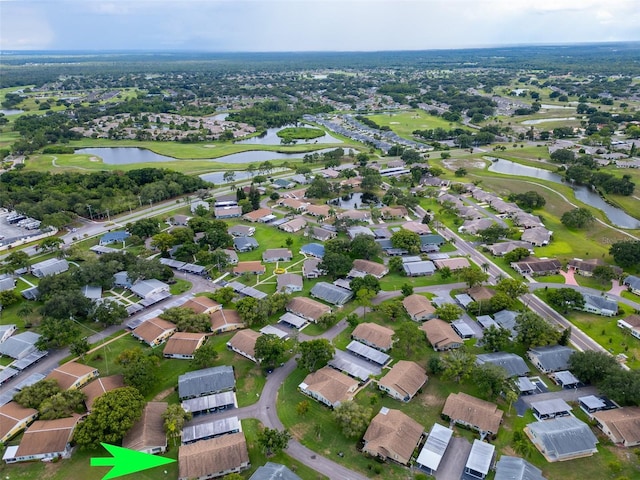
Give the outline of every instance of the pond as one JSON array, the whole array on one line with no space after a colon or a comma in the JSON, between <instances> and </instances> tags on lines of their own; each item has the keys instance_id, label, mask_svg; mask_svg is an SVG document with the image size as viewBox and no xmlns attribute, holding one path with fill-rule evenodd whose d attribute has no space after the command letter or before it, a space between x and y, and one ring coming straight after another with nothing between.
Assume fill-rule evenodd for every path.
<instances>
[{"instance_id":1,"label":"pond","mask_svg":"<svg viewBox=\"0 0 640 480\"><path fill-rule=\"evenodd\" d=\"M573 106L553 105L551 104L541 104L541 108L548 109L574 109L577 107Z\"/></svg>"},{"instance_id":2,"label":"pond","mask_svg":"<svg viewBox=\"0 0 640 480\"><path fill-rule=\"evenodd\" d=\"M381 207L383 205L378 202L376 196L376 203L367 203L363 202L362 196L363 194L359 192L354 192L338 198L333 199L328 202L330 205L334 205L344 209L369 209L371 205L377 208Z\"/></svg>"},{"instance_id":3,"label":"pond","mask_svg":"<svg viewBox=\"0 0 640 480\"><path fill-rule=\"evenodd\" d=\"M566 184L574 190L575 197L582 202L593 207L603 211L612 224L621 228L636 229L640 228L640 220L629 215L623 210L609 204L596 192L587 186ZM564 183L563 177L556 173L544 169L523 165L507 160L490 157L483 157L493 162L489 167L489 171L510 175L516 175L523 176L545 180L556 183Z\"/></svg>"},{"instance_id":4,"label":"pond","mask_svg":"<svg viewBox=\"0 0 640 480\"><path fill-rule=\"evenodd\" d=\"M219 171L200 175L199 176L202 180L210 182L219 185L225 184L224 177L225 171ZM234 181L238 181L250 179L254 176L258 175L257 170L252 173L247 171L233 171L235 175ZM271 175L272 174L287 170L288 169L282 168L275 168L271 171Z\"/></svg>"},{"instance_id":5,"label":"pond","mask_svg":"<svg viewBox=\"0 0 640 480\"><path fill-rule=\"evenodd\" d=\"M100 147L96 148L84 148L75 150L75 154L84 154L99 157L107 164L112 165L118 165L142 163L172 162L181 161L189 161L189 159L182 160L158 154L147 149L132 147ZM200 161L209 161L213 162L234 164L253 163L259 163L265 161L296 159L302 158L306 153L285 153L261 150L248 151L232 154L221 157L208 159L193 159ZM323 149L308 153L325 153L335 149Z\"/></svg>"},{"instance_id":6,"label":"pond","mask_svg":"<svg viewBox=\"0 0 640 480\"><path fill-rule=\"evenodd\" d=\"M535 125L549 122L568 121L572 120L576 120L576 117L567 117L565 118L554 118L538 119L528 120L521 122L521 124L526 125Z\"/></svg>"},{"instance_id":7,"label":"pond","mask_svg":"<svg viewBox=\"0 0 640 480\"><path fill-rule=\"evenodd\" d=\"M285 128L294 127L294 125L287 125L287 126L276 128L271 128L267 129L264 135L252 137L244 140L236 141L235 144L246 144L269 145L281 145L281 138L277 136L277 132L278 132ZM337 143L343 143L342 140L336 138L326 133L324 136L306 140L296 140L296 144L314 144ZM303 127L316 128L310 125L302 125Z\"/></svg>"},{"instance_id":8,"label":"pond","mask_svg":"<svg viewBox=\"0 0 640 480\"><path fill-rule=\"evenodd\" d=\"M23 111L25 110L17 109L0 109L0 114L3 114L7 116L12 115L14 115L25 112Z\"/></svg>"},{"instance_id":9,"label":"pond","mask_svg":"<svg viewBox=\"0 0 640 480\"><path fill-rule=\"evenodd\" d=\"M229 115L229 113L219 113L206 118L212 118L213 120L220 121L224 121Z\"/></svg>"}]
</instances>

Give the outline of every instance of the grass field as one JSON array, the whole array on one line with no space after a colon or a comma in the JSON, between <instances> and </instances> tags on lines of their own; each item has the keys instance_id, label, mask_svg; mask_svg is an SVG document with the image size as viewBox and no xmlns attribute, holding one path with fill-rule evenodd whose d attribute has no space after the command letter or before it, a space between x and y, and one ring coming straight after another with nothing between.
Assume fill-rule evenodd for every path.
<instances>
[{"instance_id":1,"label":"grass field","mask_svg":"<svg viewBox=\"0 0 640 480\"><path fill-rule=\"evenodd\" d=\"M401 112L387 113L372 115L367 115L367 117L381 126L387 126L400 136L409 139L414 139L412 131L439 128L447 130L454 128L461 128L466 129L468 128L460 124L448 122L440 117L433 116L422 110L410 110Z\"/></svg>"}]
</instances>

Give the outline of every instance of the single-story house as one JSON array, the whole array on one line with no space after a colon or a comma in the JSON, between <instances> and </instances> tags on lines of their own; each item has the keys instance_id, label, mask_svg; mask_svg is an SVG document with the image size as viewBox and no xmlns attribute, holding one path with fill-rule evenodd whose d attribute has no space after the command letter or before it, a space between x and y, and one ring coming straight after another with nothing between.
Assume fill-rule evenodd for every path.
<instances>
[{"instance_id":1,"label":"single-story house","mask_svg":"<svg viewBox=\"0 0 640 480\"><path fill-rule=\"evenodd\" d=\"M631 335L640 340L640 315L636 314L633 314L625 318L618 320L617 325L621 328L629 331Z\"/></svg>"},{"instance_id":2,"label":"single-story house","mask_svg":"<svg viewBox=\"0 0 640 480\"><path fill-rule=\"evenodd\" d=\"M296 187L295 182L292 181L288 179L284 179L280 178L273 181L272 184L273 187L279 189L279 188L286 189L290 189Z\"/></svg>"},{"instance_id":3,"label":"single-story house","mask_svg":"<svg viewBox=\"0 0 640 480\"><path fill-rule=\"evenodd\" d=\"M137 327L132 331L132 335L136 338L144 342L153 347L161 344L169 338L176 330L176 326L174 323L155 317L144 322Z\"/></svg>"},{"instance_id":4,"label":"single-story house","mask_svg":"<svg viewBox=\"0 0 640 480\"><path fill-rule=\"evenodd\" d=\"M542 476L542 471L527 461L519 457L515 457L504 455L502 455L496 464L496 472L494 480L546 480L546 478Z\"/></svg>"},{"instance_id":5,"label":"single-story house","mask_svg":"<svg viewBox=\"0 0 640 480\"><path fill-rule=\"evenodd\" d=\"M536 368L538 368L541 372L546 373L554 372L568 369L568 363L569 357L576 351L568 347L559 345L552 345L554 346L533 347L527 352L527 356Z\"/></svg>"},{"instance_id":6,"label":"single-story house","mask_svg":"<svg viewBox=\"0 0 640 480\"><path fill-rule=\"evenodd\" d=\"M188 300L179 307L183 308L187 308L193 310L197 314L209 314L216 310L220 310L222 307L222 305L215 301L205 296L196 296Z\"/></svg>"},{"instance_id":7,"label":"single-story house","mask_svg":"<svg viewBox=\"0 0 640 480\"><path fill-rule=\"evenodd\" d=\"M366 210L357 210L351 209L338 214L338 218L343 219L350 219L356 221L368 221L371 217L370 211Z\"/></svg>"},{"instance_id":8,"label":"single-story house","mask_svg":"<svg viewBox=\"0 0 640 480\"><path fill-rule=\"evenodd\" d=\"M130 288L132 286L133 282L126 271L116 272L113 276L114 278L114 287Z\"/></svg>"},{"instance_id":9,"label":"single-story house","mask_svg":"<svg viewBox=\"0 0 640 480\"><path fill-rule=\"evenodd\" d=\"M255 347L257 339L261 336L261 334L251 329L244 329L237 332L227 343L227 347L231 350L247 358L252 361L257 363L259 359L255 358Z\"/></svg>"},{"instance_id":10,"label":"single-story house","mask_svg":"<svg viewBox=\"0 0 640 480\"><path fill-rule=\"evenodd\" d=\"M33 332L23 332L9 337L4 342L0 343L0 355L4 355L19 360L25 357L36 350L37 350L36 345L41 336Z\"/></svg>"},{"instance_id":11,"label":"single-story house","mask_svg":"<svg viewBox=\"0 0 640 480\"><path fill-rule=\"evenodd\" d=\"M616 301L606 296L600 296L583 293L583 297L585 302L583 310L587 312L603 316L611 317L616 315L618 311L618 305Z\"/></svg>"},{"instance_id":12,"label":"single-story house","mask_svg":"<svg viewBox=\"0 0 640 480\"><path fill-rule=\"evenodd\" d=\"M353 294L351 291L325 282L319 282L311 288L310 295L313 297L318 298L336 306L342 306L352 298Z\"/></svg>"},{"instance_id":13,"label":"single-story house","mask_svg":"<svg viewBox=\"0 0 640 480\"><path fill-rule=\"evenodd\" d=\"M438 270L447 267L452 271L456 271L465 268L470 267L469 260L465 257L457 257L453 258L441 259L432 260Z\"/></svg>"},{"instance_id":14,"label":"single-story house","mask_svg":"<svg viewBox=\"0 0 640 480\"><path fill-rule=\"evenodd\" d=\"M369 236L371 237L375 237L374 233L373 232L370 228L362 226L352 226L354 227L349 227L347 230L347 234L352 241L356 236L361 235Z\"/></svg>"},{"instance_id":15,"label":"single-story house","mask_svg":"<svg viewBox=\"0 0 640 480\"><path fill-rule=\"evenodd\" d=\"M435 318L435 309L429 300L425 296L417 294L412 294L403 299L402 303L410 318L415 321L423 321Z\"/></svg>"},{"instance_id":16,"label":"single-story house","mask_svg":"<svg viewBox=\"0 0 640 480\"><path fill-rule=\"evenodd\" d=\"M299 476L294 473L287 467L281 464L270 462L268 462L264 465L259 467L248 480L303 480Z\"/></svg>"},{"instance_id":17,"label":"single-story house","mask_svg":"<svg viewBox=\"0 0 640 480\"><path fill-rule=\"evenodd\" d=\"M363 277L366 275L371 275L378 279L382 278L385 275L390 271L387 266L383 264L367 260L361 259L355 259L351 270L349 274L350 277Z\"/></svg>"},{"instance_id":18,"label":"single-story house","mask_svg":"<svg viewBox=\"0 0 640 480\"><path fill-rule=\"evenodd\" d=\"M533 245L529 242L520 241L514 240L496 243L495 243L486 247L494 256L503 256L508 253L518 248L524 248L528 250L530 254L534 254Z\"/></svg>"},{"instance_id":19,"label":"single-story house","mask_svg":"<svg viewBox=\"0 0 640 480\"><path fill-rule=\"evenodd\" d=\"M96 286L84 285L81 290L84 297L90 300L95 303L99 302L102 297L102 286Z\"/></svg>"},{"instance_id":20,"label":"single-story house","mask_svg":"<svg viewBox=\"0 0 640 480\"><path fill-rule=\"evenodd\" d=\"M479 218L481 219L469 220L465 220L463 224L458 229L458 233L465 233L475 235L480 231L484 230L490 227L496 223L493 219L489 218Z\"/></svg>"},{"instance_id":21,"label":"single-story house","mask_svg":"<svg viewBox=\"0 0 640 480\"><path fill-rule=\"evenodd\" d=\"M228 228L227 232L234 237L249 237L255 235L255 227L243 225L235 225Z\"/></svg>"},{"instance_id":22,"label":"single-story house","mask_svg":"<svg viewBox=\"0 0 640 480\"><path fill-rule=\"evenodd\" d=\"M496 292L493 288L481 285L482 286L475 286L467 290L467 293L471 299L475 302L482 302L491 300L495 296Z\"/></svg>"},{"instance_id":23,"label":"single-story house","mask_svg":"<svg viewBox=\"0 0 640 480\"><path fill-rule=\"evenodd\" d=\"M297 217L287 222L283 223L278 226L279 229L284 231L288 233L293 233L297 232L301 230L305 227L307 223L305 219L301 217Z\"/></svg>"},{"instance_id":24,"label":"single-story house","mask_svg":"<svg viewBox=\"0 0 640 480\"><path fill-rule=\"evenodd\" d=\"M438 468L444 456L454 431L435 422L432 428L428 435L424 445L419 454L416 460L417 466L428 474L435 476Z\"/></svg>"},{"instance_id":25,"label":"single-story house","mask_svg":"<svg viewBox=\"0 0 640 480\"><path fill-rule=\"evenodd\" d=\"M597 452L597 439L587 424L572 416L543 421L528 424L524 431L548 462L563 461L589 456Z\"/></svg>"},{"instance_id":26,"label":"single-story house","mask_svg":"<svg viewBox=\"0 0 640 480\"><path fill-rule=\"evenodd\" d=\"M241 318L236 310L221 309L215 311L210 314L211 326L211 331L214 333L221 333L242 328L245 326L244 322Z\"/></svg>"},{"instance_id":27,"label":"single-story house","mask_svg":"<svg viewBox=\"0 0 640 480\"><path fill-rule=\"evenodd\" d=\"M52 259L45 260L32 265L30 268L32 274L37 278L41 278L52 275L56 275L65 272L69 269L69 264L66 259L50 258Z\"/></svg>"},{"instance_id":28,"label":"single-story house","mask_svg":"<svg viewBox=\"0 0 640 480\"><path fill-rule=\"evenodd\" d=\"M245 470L250 467L250 463L246 441L244 433L240 432L179 446L178 456L179 470L178 480L203 479L216 478Z\"/></svg>"},{"instance_id":29,"label":"single-story house","mask_svg":"<svg viewBox=\"0 0 640 480\"><path fill-rule=\"evenodd\" d=\"M358 381L330 367L324 367L307 375L299 387L302 392L307 395L332 408L339 406L342 402L354 400L353 399L359 385Z\"/></svg>"},{"instance_id":30,"label":"single-story house","mask_svg":"<svg viewBox=\"0 0 640 480\"><path fill-rule=\"evenodd\" d=\"M427 235L431 233L431 230L428 225L419 222L413 221L407 221L401 225L401 228L417 234L422 236L423 235Z\"/></svg>"},{"instance_id":31,"label":"single-story house","mask_svg":"<svg viewBox=\"0 0 640 480\"><path fill-rule=\"evenodd\" d=\"M19 445L7 447L3 457L6 463L11 463L36 460L52 460L56 458L67 457L71 454L71 441L75 428L82 415L74 414L70 417L53 420L42 420L33 422L25 431Z\"/></svg>"},{"instance_id":32,"label":"single-story house","mask_svg":"<svg viewBox=\"0 0 640 480\"><path fill-rule=\"evenodd\" d=\"M463 340L453 329L447 322L434 318L423 323L421 327L420 327L425 333L427 340L436 351L443 351L458 348L463 345Z\"/></svg>"},{"instance_id":33,"label":"single-story house","mask_svg":"<svg viewBox=\"0 0 640 480\"><path fill-rule=\"evenodd\" d=\"M483 479L487 477L495 454L495 446L476 439L475 438L464 469L465 474L474 478Z\"/></svg>"},{"instance_id":34,"label":"single-story house","mask_svg":"<svg viewBox=\"0 0 640 480\"><path fill-rule=\"evenodd\" d=\"M148 279L144 280L140 280L138 281L130 287L131 292L135 294L140 298L145 299L168 293L170 288L167 284L156 279Z\"/></svg>"},{"instance_id":35,"label":"single-story house","mask_svg":"<svg viewBox=\"0 0 640 480\"><path fill-rule=\"evenodd\" d=\"M51 380L52 379L56 381L62 390L78 389L100 375L98 369L75 362L69 362L56 368L47 375L46 379Z\"/></svg>"},{"instance_id":36,"label":"single-story house","mask_svg":"<svg viewBox=\"0 0 640 480\"><path fill-rule=\"evenodd\" d=\"M640 445L640 407L624 407L621 408L595 412L593 417L596 421L599 428L616 444L620 444L626 447L631 447Z\"/></svg>"},{"instance_id":37,"label":"single-story house","mask_svg":"<svg viewBox=\"0 0 640 480\"><path fill-rule=\"evenodd\" d=\"M386 375L379 380L378 385L379 389L388 393L391 397L404 402L409 402L427 382L428 378L424 369L415 362L400 360L388 371Z\"/></svg>"},{"instance_id":38,"label":"single-story house","mask_svg":"<svg viewBox=\"0 0 640 480\"><path fill-rule=\"evenodd\" d=\"M315 226L311 228L310 235L312 238L323 242L336 237L337 233L326 229L321 227Z\"/></svg>"},{"instance_id":39,"label":"single-story house","mask_svg":"<svg viewBox=\"0 0 640 480\"><path fill-rule=\"evenodd\" d=\"M292 253L289 249L285 248L276 248L274 249L268 249L263 252L262 258L265 263L269 263L281 261L286 262L291 261L293 257Z\"/></svg>"},{"instance_id":40,"label":"single-story house","mask_svg":"<svg viewBox=\"0 0 640 480\"><path fill-rule=\"evenodd\" d=\"M534 416L539 420L545 420L572 415L571 414L572 408L563 400L559 397L550 399L532 402L530 403Z\"/></svg>"},{"instance_id":41,"label":"single-story house","mask_svg":"<svg viewBox=\"0 0 640 480\"><path fill-rule=\"evenodd\" d=\"M226 255L228 259L228 263L231 265L235 265L239 262L239 258L235 250L229 249L224 249L223 251Z\"/></svg>"},{"instance_id":42,"label":"single-story house","mask_svg":"<svg viewBox=\"0 0 640 480\"><path fill-rule=\"evenodd\" d=\"M162 416L167 409L168 404L165 402L148 402L143 410L141 417L123 438L122 445L125 448L149 454L156 454L166 452L167 446L167 439L164 427L164 420Z\"/></svg>"},{"instance_id":43,"label":"single-story house","mask_svg":"<svg viewBox=\"0 0 640 480\"><path fill-rule=\"evenodd\" d=\"M214 208L214 214L215 218L219 219L236 218L240 217L242 214L242 207L235 205L237 206L230 206L218 207Z\"/></svg>"},{"instance_id":44,"label":"single-story house","mask_svg":"<svg viewBox=\"0 0 640 480\"><path fill-rule=\"evenodd\" d=\"M589 277L593 276L594 270L599 266L606 266L611 268L615 274L618 278L623 272L621 268L617 266L612 266L602 260L597 258L593 259L584 260L577 258L568 261L568 267L573 269L576 273L580 275Z\"/></svg>"},{"instance_id":45,"label":"single-story house","mask_svg":"<svg viewBox=\"0 0 640 480\"><path fill-rule=\"evenodd\" d=\"M633 293L637 295L640 295L640 277L631 275L626 277L623 281L623 285L627 286L629 290Z\"/></svg>"},{"instance_id":46,"label":"single-story house","mask_svg":"<svg viewBox=\"0 0 640 480\"><path fill-rule=\"evenodd\" d=\"M23 430L33 421L37 418L38 412L36 409L23 407L14 401L10 401L4 405L0 406L0 443L4 444Z\"/></svg>"},{"instance_id":47,"label":"single-story house","mask_svg":"<svg viewBox=\"0 0 640 480\"><path fill-rule=\"evenodd\" d=\"M407 208L403 206L399 206L393 207L386 206L380 209L382 218L387 219L393 219L406 217L408 214Z\"/></svg>"},{"instance_id":48,"label":"single-story house","mask_svg":"<svg viewBox=\"0 0 640 480\"><path fill-rule=\"evenodd\" d=\"M321 218L325 218L330 216L331 207L327 205L317 205L309 204L306 210L308 214L317 217Z\"/></svg>"},{"instance_id":49,"label":"single-story house","mask_svg":"<svg viewBox=\"0 0 640 480\"><path fill-rule=\"evenodd\" d=\"M190 205L190 210L192 214L196 212L197 211L199 207L201 207L208 211L210 210L210 205L208 202L201 200L197 200L199 201L192 202Z\"/></svg>"},{"instance_id":50,"label":"single-story house","mask_svg":"<svg viewBox=\"0 0 640 480\"><path fill-rule=\"evenodd\" d=\"M249 273L257 275L264 274L266 271L266 267L259 261L242 261L237 264L233 269L233 274L240 275L244 273Z\"/></svg>"},{"instance_id":51,"label":"single-story house","mask_svg":"<svg viewBox=\"0 0 640 480\"><path fill-rule=\"evenodd\" d=\"M85 404L87 409L90 413L95 400L105 393L115 389L125 387L124 380L122 375L113 375L105 377L98 377L80 389L86 395Z\"/></svg>"},{"instance_id":52,"label":"single-story house","mask_svg":"<svg viewBox=\"0 0 640 480\"><path fill-rule=\"evenodd\" d=\"M241 252L247 252L255 249L259 247L259 244L255 238L251 237L237 237L233 239L233 244L236 251Z\"/></svg>"},{"instance_id":53,"label":"single-story house","mask_svg":"<svg viewBox=\"0 0 640 480\"><path fill-rule=\"evenodd\" d=\"M404 413L398 410L382 407L380 411L371 421L363 437L364 445L362 451L372 456L406 465L410 462L414 451L424 435L424 427Z\"/></svg>"},{"instance_id":54,"label":"single-story house","mask_svg":"<svg viewBox=\"0 0 640 480\"><path fill-rule=\"evenodd\" d=\"M315 257L320 259L324 258L325 248L322 244L316 243L310 243L301 247L300 252L302 254Z\"/></svg>"},{"instance_id":55,"label":"single-story house","mask_svg":"<svg viewBox=\"0 0 640 480\"><path fill-rule=\"evenodd\" d=\"M323 274L323 271L319 267L321 260L318 258L308 258L303 262L302 273L304 277L308 279L317 278Z\"/></svg>"},{"instance_id":56,"label":"single-story house","mask_svg":"<svg viewBox=\"0 0 640 480\"><path fill-rule=\"evenodd\" d=\"M298 274L288 273L278 275L276 279L277 283L277 291L280 292L290 293L302 291L303 287L303 279L301 275Z\"/></svg>"},{"instance_id":57,"label":"single-story house","mask_svg":"<svg viewBox=\"0 0 640 480\"><path fill-rule=\"evenodd\" d=\"M168 340L163 351L163 356L166 358L183 359L193 359L194 357L195 351L203 345L207 335L203 333L175 332Z\"/></svg>"},{"instance_id":58,"label":"single-story house","mask_svg":"<svg viewBox=\"0 0 640 480\"><path fill-rule=\"evenodd\" d=\"M503 352L493 352L495 353L478 354L476 357L476 365L482 365L488 363L501 367L506 371L508 377L519 377L527 375L529 373L529 369L524 360L516 354Z\"/></svg>"},{"instance_id":59,"label":"single-story house","mask_svg":"<svg viewBox=\"0 0 640 480\"><path fill-rule=\"evenodd\" d=\"M435 273L435 266L433 262L429 260L425 261L404 263L403 268L407 276L412 277L423 276L427 276L431 275Z\"/></svg>"},{"instance_id":60,"label":"single-story house","mask_svg":"<svg viewBox=\"0 0 640 480\"><path fill-rule=\"evenodd\" d=\"M461 392L449 394L441 414L449 418L452 422L466 426L479 432L482 437L489 435L495 435L498 431L504 412L498 409L496 404L479 399Z\"/></svg>"},{"instance_id":61,"label":"single-story house","mask_svg":"<svg viewBox=\"0 0 640 480\"><path fill-rule=\"evenodd\" d=\"M317 321L322 315L331 313L331 307L309 298L303 297L295 297L286 305L286 310L310 321L311 322L316 323Z\"/></svg>"},{"instance_id":62,"label":"single-story house","mask_svg":"<svg viewBox=\"0 0 640 480\"><path fill-rule=\"evenodd\" d=\"M14 289L16 285L16 281L13 277L12 275L6 274L0 274L0 292Z\"/></svg>"},{"instance_id":63,"label":"single-story house","mask_svg":"<svg viewBox=\"0 0 640 480\"><path fill-rule=\"evenodd\" d=\"M260 209L244 214L242 218L248 221L253 222L259 222L264 223L264 219L272 216L272 210L268 208L260 208Z\"/></svg>"},{"instance_id":64,"label":"single-story house","mask_svg":"<svg viewBox=\"0 0 640 480\"><path fill-rule=\"evenodd\" d=\"M513 213L509 216L513 221L514 225L528 229L538 227L543 227L544 225L541 221L539 217L523 211L520 211Z\"/></svg>"},{"instance_id":65,"label":"single-story house","mask_svg":"<svg viewBox=\"0 0 640 480\"><path fill-rule=\"evenodd\" d=\"M538 247L548 245L551 239L553 232L548 230L544 227L537 227L529 228L525 229L521 236L521 240L528 242Z\"/></svg>"},{"instance_id":66,"label":"single-story house","mask_svg":"<svg viewBox=\"0 0 640 480\"><path fill-rule=\"evenodd\" d=\"M176 215L175 215L169 219L170 224L174 226L187 226L189 221L192 217L186 215L178 214Z\"/></svg>"},{"instance_id":67,"label":"single-story house","mask_svg":"<svg viewBox=\"0 0 640 480\"><path fill-rule=\"evenodd\" d=\"M374 323L366 322L357 325L352 333L351 338L367 345L373 348L386 352L392 347L394 331L393 330Z\"/></svg>"},{"instance_id":68,"label":"single-story house","mask_svg":"<svg viewBox=\"0 0 640 480\"><path fill-rule=\"evenodd\" d=\"M309 204L293 198L282 198L277 201L278 205L286 207L299 213L305 211Z\"/></svg>"},{"instance_id":69,"label":"single-story house","mask_svg":"<svg viewBox=\"0 0 640 480\"><path fill-rule=\"evenodd\" d=\"M561 261L555 259L548 259L544 258L528 257L528 258L515 262L511 262L511 267L519 273L523 275L543 275L558 274L562 267Z\"/></svg>"},{"instance_id":70,"label":"single-story house","mask_svg":"<svg viewBox=\"0 0 640 480\"><path fill-rule=\"evenodd\" d=\"M99 243L100 246L104 246L109 245L113 243L125 243L126 239L130 237L129 233L125 231L112 231L114 232L109 232L101 236Z\"/></svg>"},{"instance_id":71,"label":"single-story house","mask_svg":"<svg viewBox=\"0 0 640 480\"><path fill-rule=\"evenodd\" d=\"M180 400L195 398L207 395L235 390L235 378L232 366L222 366L212 367L188 372L178 377L178 391Z\"/></svg>"}]
</instances>

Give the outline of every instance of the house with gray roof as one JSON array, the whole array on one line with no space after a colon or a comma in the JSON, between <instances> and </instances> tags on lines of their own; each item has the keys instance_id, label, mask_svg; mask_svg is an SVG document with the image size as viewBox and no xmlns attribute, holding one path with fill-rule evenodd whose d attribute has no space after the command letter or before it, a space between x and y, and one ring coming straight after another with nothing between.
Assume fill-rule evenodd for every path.
<instances>
[{"instance_id":1,"label":"house with gray roof","mask_svg":"<svg viewBox=\"0 0 640 480\"><path fill-rule=\"evenodd\" d=\"M530 360L541 372L546 373L555 372L568 369L568 363L570 356L576 351L568 347L559 345L552 345L554 346L532 347L527 353L527 355Z\"/></svg>"},{"instance_id":2,"label":"house with gray roof","mask_svg":"<svg viewBox=\"0 0 640 480\"><path fill-rule=\"evenodd\" d=\"M436 269L434 263L429 260L424 261L404 263L403 268L407 276L412 277L433 275Z\"/></svg>"},{"instance_id":3,"label":"house with gray roof","mask_svg":"<svg viewBox=\"0 0 640 480\"><path fill-rule=\"evenodd\" d=\"M337 233L326 229L325 228L313 226L311 228L310 235L312 238L323 242L333 238L337 235Z\"/></svg>"},{"instance_id":4,"label":"house with gray roof","mask_svg":"<svg viewBox=\"0 0 640 480\"><path fill-rule=\"evenodd\" d=\"M125 231L115 231L113 232L109 232L105 234L100 238L99 243L100 246L105 246L114 243L124 243L127 238L131 235Z\"/></svg>"},{"instance_id":5,"label":"house with gray roof","mask_svg":"<svg viewBox=\"0 0 640 480\"><path fill-rule=\"evenodd\" d=\"M495 243L486 247L494 256L503 256L508 253L518 248L524 248L529 250L530 254L534 254L533 245L529 242L514 240L509 241Z\"/></svg>"},{"instance_id":6,"label":"house with gray roof","mask_svg":"<svg viewBox=\"0 0 640 480\"><path fill-rule=\"evenodd\" d=\"M623 281L623 285L626 285L631 292L637 295L640 295L640 277L631 275L626 277Z\"/></svg>"},{"instance_id":7,"label":"house with gray roof","mask_svg":"<svg viewBox=\"0 0 640 480\"><path fill-rule=\"evenodd\" d=\"M31 332L23 332L10 337L0 344L0 355L4 355L19 360L25 357L31 353L37 350L36 345L37 342L41 336L38 334Z\"/></svg>"},{"instance_id":8,"label":"house with gray roof","mask_svg":"<svg viewBox=\"0 0 640 480\"><path fill-rule=\"evenodd\" d=\"M271 462L267 462L266 464L258 468L248 480L301 480L301 478L284 465Z\"/></svg>"},{"instance_id":9,"label":"house with gray roof","mask_svg":"<svg viewBox=\"0 0 640 480\"><path fill-rule=\"evenodd\" d=\"M583 310L587 312L603 316L611 317L616 315L618 311L618 305L616 301L606 296L599 296L583 293L583 297L585 302Z\"/></svg>"},{"instance_id":10,"label":"house with gray roof","mask_svg":"<svg viewBox=\"0 0 640 480\"><path fill-rule=\"evenodd\" d=\"M252 237L237 237L233 239L234 248L239 252L246 252L250 251L259 247L257 240Z\"/></svg>"},{"instance_id":11,"label":"house with gray roof","mask_svg":"<svg viewBox=\"0 0 640 480\"><path fill-rule=\"evenodd\" d=\"M502 455L496 465L496 472L494 480L547 480L542 474L542 471L525 460L519 457L515 457Z\"/></svg>"},{"instance_id":12,"label":"house with gray roof","mask_svg":"<svg viewBox=\"0 0 640 480\"><path fill-rule=\"evenodd\" d=\"M143 280L140 280L134 284L130 288L131 292L143 299L145 299L161 295L164 293L169 294L169 285L156 279L147 279Z\"/></svg>"},{"instance_id":13,"label":"house with gray roof","mask_svg":"<svg viewBox=\"0 0 640 480\"><path fill-rule=\"evenodd\" d=\"M42 278L46 276L55 275L65 272L69 269L69 265L66 259L53 258L31 265L31 273L38 278Z\"/></svg>"},{"instance_id":14,"label":"house with gray roof","mask_svg":"<svg viewBox=\"0 0 640 480\"><path fill-rule=\"evenodd\" d=\"M597 450L596 446L599 442L587 424L572 416L536 422L527 425L524 431L536 447L549 462L564 461L593 455Z\"/></svg>"},{"instance_id":15,"label":"house with gray roof","mask_svg":"<svg viewBox=\"0 0 640 480\"><path fill-rule=\"evenodd\" d=\"M354 227L349 227L347 230L347 234L352 241L356 236L360 235L364 235L372 237L376 237L375 236L373 232L370 228L362 226L352 226Z\"/></svg>"},{"instance_id":16,"label":"house with gray roof","mask_svg":"<svg viewBox=\"0 0 640 480\"><path fill-rule=\"evenodd\" d=\"M521 236L521 240L528 242L538 247L548 245L551 239L553 232L546 229L545 227L537 226L538 227L529 228L525 229Z\"/></svg>"},{"instance_id":17,"label":"house with gray roof","mask_svg":"<svg viewBox=\"0 0 640 480\"><path fill-rule=\"evenodd\" d=\"M516 319L519 313L514 311L508 310L502 310L493 314L493 318L496 323L501 327L511 332L513 339L516 335L515 327Z\"/></svg>"},{"instance_id":18,"label":"house with gray roof","mask_svg":"<svg viewBox=\"0 0 640 480\"><path fill-rule=\"evenodd\" d=\"M311 243L301 246L300 253L311 256L321 259L324 257L325 249L324 245L317 243Z\"/></svg>"},{"instance_id":19,"label":"house with gray roof","mask_svg":"<svg viewBox=\"0 0 640 480\"><path fill-rule=\"evenodd\" d=\"M243 225L236 225L228 228L228 233L234 237L247 237L255 235L255 227Z\"/></svg>"},{"instance_id":20,"label":"house with gray roof","mask_svg":"<svg viewBox=\"0 0 640 480\"><path fill-rule=\"evenodd\" d=\"M189 399L224 392L235 390L235 380L233 366L219 366L188 372L178 377L178 390L180 400Z\"/></svg>"},{"instance_id":21,"label":"house with gray roof","mask_svg":"<svg viewBox=\"0 0 640 480\"><path fill-rule=\"evenodd\" d=\"M127 288L131 287L133 283L128 274L128 272L124 271L120 271L122 272L118 272L113 275L114 279L114 287L122 287Z\"/></svg>"},{"instance_id":22,"label":"house with gray roof","mask_svg":"<svg viewBox=\"0 0 640 480\"><path fill-rule=\"evenodd\" d=\"M476 356L476 365L482 365L489 363L501 367L506 371L508 377L518 377L527 375L529 373L529 369L524 360L516 354L503 352L480 354Z\"/></svg>"},{"instance_id":23,"label":"house with gray roof","mask_svg":"<svg viewBox=\"0 0 640 480\"><path fill-rule=\"evenodd\" d=\"M187 445L195 442L219 437L227 434L238 433L242 430L238 416L233 416L228 418L216 419L212 419L206 422L184 425L181 434L182 445Z\"/></svg>"},{"instance_id":24,"label":"house with gray roof","mask_svg":"<svg viewBox=\"0 0 640 480\"><path fill-rule=\"evenodd\" d=\"M0 292L14 289L16 284L16 280L14 279L12 275L7 274L3 274L1 275L0 276Z\"/></svg>"},{"instance_id":25,"label":"house with gray roof","mask_svg":"<svg viewBox=\"0 0 640 480\"><path fill-rule=\"evenodd\" d=\"M353 294L351 291L331 284L326 282L318 282L311 290L310 295L315 298L321 299L333 305L342 306L352 298Z\"/></svg>"}]
</instances>

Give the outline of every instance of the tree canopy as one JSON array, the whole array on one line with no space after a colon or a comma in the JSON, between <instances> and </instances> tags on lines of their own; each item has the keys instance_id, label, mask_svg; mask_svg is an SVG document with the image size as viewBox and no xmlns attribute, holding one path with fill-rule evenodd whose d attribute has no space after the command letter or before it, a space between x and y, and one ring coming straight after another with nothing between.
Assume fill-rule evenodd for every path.
<instances>
[{"instance_id":1,"label":"tree canopy","mask_svg":"<svg viewBox=\"0 0 640 480\"><path fill-rule=\"evenodd\" d=\"M314 372L323 367L332 359L335 352L335 349L329 340L321 338L303 342L298 345L298 350L300 354L298 361L299 366L311 372Z\"/></svg>"}]
</instances>

